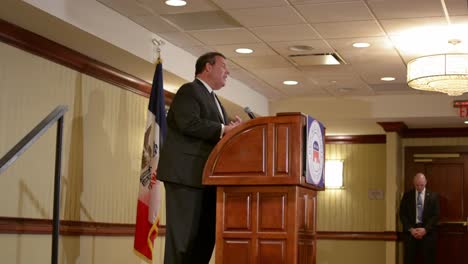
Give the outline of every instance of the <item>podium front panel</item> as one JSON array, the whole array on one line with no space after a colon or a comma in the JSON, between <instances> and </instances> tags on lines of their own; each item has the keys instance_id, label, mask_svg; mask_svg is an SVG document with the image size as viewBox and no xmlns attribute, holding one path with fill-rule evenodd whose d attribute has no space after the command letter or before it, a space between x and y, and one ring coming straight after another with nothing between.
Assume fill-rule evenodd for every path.
<instances>
[{"instance_id":1,"label":"podium front panel","mask_svg":"<svg viewBox=\"0 0 468 264\"><path fill-rule=\"evenodd\" d=\"M315 205L316 191L299 186L219 186L217 192L217 211L216 264L223 264L228 263L277 264L311 263L310 260L315 260Z\"/></svg>"}]
</instances>

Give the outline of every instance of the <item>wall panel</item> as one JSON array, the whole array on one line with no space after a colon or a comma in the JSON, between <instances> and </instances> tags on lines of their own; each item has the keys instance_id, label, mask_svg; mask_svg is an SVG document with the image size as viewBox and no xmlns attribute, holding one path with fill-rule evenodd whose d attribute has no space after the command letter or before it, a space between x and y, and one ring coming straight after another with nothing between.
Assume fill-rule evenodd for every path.
<instances>
[{"instance_id":1,"label":"wall panel","mask_svg":"<svg viewBox=\"0 0 468 264\"><path fill-rule=\"evenodd\" d=\"M62 209L62 219L116 223L133 223L135 218L135 207L138 189L138 177L140 168L141 152L148 99L91 77L79 73L57 64L19 50L4 44L0 44L1 70L0 77L1 119L0 155L4 154L52 110L59 104L68 105L69 109L65 116L64 129ZM51 218L51 214L55 144L55 129L51 129L3 175L1 187L2 194L10 198L12 202L0 210L1 216L40 218Z\"/></svg>"},{"instance_id":2,"label":"wall panel","mask_svg":"<svg viewBox=\"0 0 468 264\"><path fill-rule=\"evenodd\" d=\"M328 189L318 193L317 226L318 231L384 231L385 203L384 199L378 200L372 200L368 198L368 190L385 190L385 166L386 160L385 153L385 144L326 144L326 159L340 159L344 160L344 189Z\"/></svg>"}]
</instances>

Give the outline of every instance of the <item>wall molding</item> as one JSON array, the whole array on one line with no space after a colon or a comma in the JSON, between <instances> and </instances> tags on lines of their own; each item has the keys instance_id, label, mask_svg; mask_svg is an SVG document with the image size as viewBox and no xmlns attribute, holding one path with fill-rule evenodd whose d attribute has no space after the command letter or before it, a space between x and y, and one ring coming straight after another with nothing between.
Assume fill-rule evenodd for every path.
<instances>
[{"instance_id":1,"label":"wall molding","mask_svg":"<svg viewBox=\"0 0 468 264\"><path fill-rule=\"evenodd\" d=\"M133 236L135 228L134 224L103 223L95 222L71 221L65 220L60 220L60 234L63 235L78 236L82 235L89 236ZM52 234L52 220L48 219L20 218L12 217L0 217L0 234ZM160 231L159 235L164 235L165 231L165 228Z\"/></svg>"},{"instance_id":2,"label":"wall molding","mask_svg":"<svg viewBox=\"0 0 468 264\"><path fill-rule=\"evenodd\" d=\"M403 138L430 138L449 137L447 138L454 137L467 137L468 133L468 127L444 128L414 128L410 129L404 122L377 122L383 128L385 132L395 132L399 134Z\"/></svg>"},{"instance_id":3,"label":"wall molding","mask_svg":"<svg viewBox=\"0 0 468 264\"><path fill-rule=\"evenodd\" d=\"M135 224L104 223L62 220L60 223L60 234L68 236L134 236ZM46 219L20 218L12 217L0 217L0 234L39 234L48 235L52 233L52 220ZM317 234L317 239L322 240L357 240L398 241L398 232L390 231L377 232L355 231L319 231ZM158 236L164 236L166 230L165 226L160 226L158 230Z\"/></svg>"},{"instance_id":4,"label":"wall molding","mask_svg":"<svg viewBox=\"0 0 468 264\"><path fill-rule=\"evenodd\" d=\"M326 144L385 144L386 142L386 135L382 134L383 135L348 135L330 136L326 136L325 139Z\"/></svg>"},{"instance_id":5,"label":"wall molding","mask_svg":"<svg viewBox=\"0 0 468 264\"><path fill-rule=\"evenodd\" d=\"M338 232L334 231L317 231L317 239L320 240L364 240L393 241L397 241L399 237L399 233L395 231L372 232L354 231L353 232L349 231L342 231Z\"/></svg>"}]
</instances>

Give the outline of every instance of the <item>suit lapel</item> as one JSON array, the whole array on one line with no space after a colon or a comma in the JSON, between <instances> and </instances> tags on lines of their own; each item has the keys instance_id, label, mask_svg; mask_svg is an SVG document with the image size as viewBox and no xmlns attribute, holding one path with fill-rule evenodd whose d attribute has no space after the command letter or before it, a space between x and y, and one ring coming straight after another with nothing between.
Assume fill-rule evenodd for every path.
<instances>
[{"instance_id":1,"label":"suit lapel","mask_svg":"<svg viewBox=\"0 0 468 264\"><path fill-rule=\"evenodd\" d=\"M411 200L410 198L411 207L409 208L413 209L411 211L411 217L412 221L415 221L416 219L416 208L417 210L416 205L417 207L416 202L416 192L414 189L411 193Z\"/></svg>"},{"instance_id":2,"label":"suit lapel","mask_svg":"<svg viewBox=\"0 0 468 264\"><path fill-rule=\"evenodd\" d=\"M195 80L194 82L201 86L203 88L205 96L206 96L206 100L211 106L217 114L218 118L221 123L227 124L227 123L226 117L227 118L224 108L219 100L218 101L219 105L220 104L221 109L226 121L226 122L224 122L223 121L223 119L218 109L218 107L216 104L215 99L208 91L208 90L200 80L196 79Z\"/></svg>"},{"instance_id":3,"label":"suit lapel","mask_svg":"<svg viewBox=\"0 0 468 264\"><path fill-rule=\"evenodd\" d=\"M430 191L426 189L425 197L424 202L423 210L423 214L424 216L424 212L425 212L428 205L429 203L430 205Z\"/></svg>"}]
</instances>

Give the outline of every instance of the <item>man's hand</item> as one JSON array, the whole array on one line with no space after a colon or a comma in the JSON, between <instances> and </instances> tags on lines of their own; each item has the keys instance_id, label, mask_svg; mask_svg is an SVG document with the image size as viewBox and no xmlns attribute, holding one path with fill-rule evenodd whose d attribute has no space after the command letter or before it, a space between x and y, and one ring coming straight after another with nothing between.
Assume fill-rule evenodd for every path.
<instances>
[{"instance_id":1,"label":"man's hand","mask_svg":"<svg viewBox=\"0 0 468 264\"><path fill-rule=\"evenodd\" d=\"M424 228L411 228L410 231L412 236L416 239L418 239L418 240L423 238L426 234L426 229Z\"/></svg>"},{"instance_id":2,"label":"man's hand","mask_svg":"<svg viewBox=\"0 0 468 264\"><path fill-rule=\"evenodd\" d=\"M238 116L236 115L234 120L229 123L229 125L225 125L224 128L224 135L228 133L235 127L242 123L242 119Z\"/></svg>"}]
</instances>

